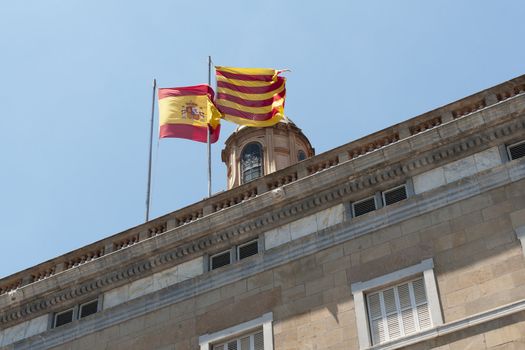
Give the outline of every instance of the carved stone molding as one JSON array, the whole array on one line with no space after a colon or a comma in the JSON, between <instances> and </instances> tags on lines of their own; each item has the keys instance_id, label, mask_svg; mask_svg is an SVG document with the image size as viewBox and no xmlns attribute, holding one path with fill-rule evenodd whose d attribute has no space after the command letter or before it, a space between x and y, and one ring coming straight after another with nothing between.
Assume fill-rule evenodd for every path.
<instances>
[{"instance_id":1,"label":"carved stone molding","mask_svg":"<svg viewBox=\"0 0 525 350\"><path fill-rule=\"evenodd\" d=\"M287 198L287 186L264 194L272 197L273 204L279 203L275 209L263 208L256 217L245 219L241 222L232 221L229 227L171 248L166 251L142 258L130 264L129 259L123 258L123 266L108 266L106 272L102 271L95 277L76 285L72 285L26 302L17 301L15 305L4 310L0 316L0 323L3 328L66 306L78 298L87 298L169 267L175 265L199 255L231 245L233 241L255 236L265 231L285 224L333 205L346 201L359 199L367 190L372 189L385 182L405 181L409 177L428 169L487 148L498 142L502 143L510 139L519 132L525 129L525 116L509 116L510 120L498 125L469 134L465 133L461 138L449 143L438 145L426 151L394 163L383 164L372 169L366 168L357 173L351 173L351 162L347 162L314 175L314 177L326 177L334 184L328 187L322 183L316 188L310 189L310 194L298 199ZM291 185L300 186L300 181ZM292 202L285 205L287 199Z\"/></svg>"}]
</instances>

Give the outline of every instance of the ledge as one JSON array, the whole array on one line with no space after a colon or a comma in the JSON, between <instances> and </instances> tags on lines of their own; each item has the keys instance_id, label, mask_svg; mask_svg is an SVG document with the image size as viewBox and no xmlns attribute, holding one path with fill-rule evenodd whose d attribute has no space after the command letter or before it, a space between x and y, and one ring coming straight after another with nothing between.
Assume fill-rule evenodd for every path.
<instances>
[{"instance_id":1,"label":"ledge","mask_svg":"<svg viewBox=\"0 0 525 350\"><path fill-rule=\"evenodd\" d=\"M502 306L491 310L480 313L430 329L426 331L386 343L377 345L367 348L371 350L391 350L415 344L445 335L464 330L471 327L499 319L525 310L525 300L520 300L520 301Z\"/></svg>"},{"instance_id":2,"label":"ledge","mask_svg":"<svg viewBox=\"0 0 525 350\"><path fill-rule=\"evenodd\" d=\"M114 288L145 275L183 262L195 256L228 245L230 241L261 233L332 205L357 198L375 190L380 183L386 185L417 174L441 164L489 147L497 142L504 142L525 127L525 116L520 116L525 110L525 75L503 84L335 149L295 165L167 215L0 280L0 308L5 309L0 316L2 326L14 324L46 312L48 307L67 302L76 298ZM470 103L476 103L482 95L497 102L496 96L503 96L500 101L476 110L473 106L470 112L454 118L449 115L454 108L467 108ZM272 191L260 192L259 188L268 188L282 177L289 177L292 172L309 174ZM388 136L414 124L420 125L399 140ZM340 163L338 156L350 151L349 160ZM437 114L448 115L440 125L435 119ZM360 155L355 152L356 147L364 147L368 153ZM99 275L104 275L103 282L93 285L94 281L100 281ZM213 206L224 201L228 202L226 206ZM378 137L382 140L376 142L368 142ZM45 300L36 298L48 294Z\"/></svg>"}]
</instances>

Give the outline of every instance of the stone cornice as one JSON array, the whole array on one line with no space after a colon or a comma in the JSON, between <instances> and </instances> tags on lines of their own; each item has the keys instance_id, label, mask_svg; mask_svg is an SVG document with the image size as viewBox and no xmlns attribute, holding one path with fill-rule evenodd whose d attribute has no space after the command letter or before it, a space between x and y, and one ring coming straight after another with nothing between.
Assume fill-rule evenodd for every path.
<instances>
[{"instance_id":1,"label":"stone cornice","mask_svg":"<svg viewBox=\"0 0 525 350\"><path fill-rule=\"evenodd\" d=\"M222 270L212 271L208 273L152 293L94 315L90 318L50 330L45 333L23 340L15 344L15 349L44 349L62 344L114 325L124 320L137 317L237 281L257 274L265 270L271 269L341 243L376 231L380 229L432 211L515 181L522 181L525 177L525 159L521 159L472 176L462 181L446 185L444 188L415 196L394 206L382 208L372 215L359 217L328 228L324 230L265 252L253 259L245 260L229 266ZM490 316L493 311L488 311L480 314ZM420 258L426 258L427 251L422 253ZM507 310L506 305L497 310ZM476 314L467 319L477 319Z\"/></svg>"},{"instance_id":2,"label":"stone cornice","mask_svg":"<svg viewBox=\"0 0 525 350\"><path fill-rule=\"evenodd\" d=\"M92 259L88 262L54 274L0 296L0 323L3 328L72 303L79 298L89 297L190 259L195 256L222 249L236 241L248 238L343 201L359 199L367 192L376 191L382 186L401 181L436 166L510 140L523 133L525 126L525 95L521 94L461 118L447 122L364 155L311 175L300 178L274 190L257 195L239 205L233 205L172 229L164 234L154 235L126 248ZM277 174L281 176L294 170L292 166ZM271 175L260 180L266 182Z\"/></svg>"}]
</instances>

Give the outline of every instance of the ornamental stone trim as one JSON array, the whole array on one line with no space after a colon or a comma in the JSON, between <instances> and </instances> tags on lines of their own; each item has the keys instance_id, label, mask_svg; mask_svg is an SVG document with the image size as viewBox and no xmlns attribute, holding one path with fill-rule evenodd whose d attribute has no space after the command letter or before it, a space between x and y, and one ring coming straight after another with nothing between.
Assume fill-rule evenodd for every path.
<instances>
[{"instance_id":1,"label":"ornamental stone trim","mask_svg":"<svg viewBox=\"0 0 525 350\"><path fill-rule=\"evenodd\" d=\"M25 303L21 299L18 305L5 309L0 317L0 326L5 327L21 322L30 317L35 317L58 307L65 307L77 297L93 296L157 271L173 266L174 262L181 263L192 258L197 254L204 254L225 248L237 240L253 237L261 233L345 201L359 199L371 192L375 192L378 184L386 185L396 182L404 182L409 177L445 163L512 139L517 132L525 129L524 108L502 116L488 108L457 120L446 123L391 145L395 147L402 147L401 143L408 143L412 152L420 149L419 154L411 159L398 159L408 155L413 156L409 151L396 156L395 163L388 164L385 155L386 149L381 149L309 176L280 188L278 197L271 191L242 204L243 208L236 205L220 212L211 214L207 220L209 230L197 230L206 218L174 229L171 235L163 234L138 243L80 266L57 274L42 281L46 283L60 275L86 272L85 276L99 275L105 268L89 269L89 265L111 257L116 261L135 259L139 261L102 275L83 282L75 287L76 279L71 276L64 285L52 286L61 290ZM213 220L223 215L230 219L222 226L231 225L210 234ZM154 256L145 257L151 250L145 247L158 247L159 240L167 242L165 251ZM438 133L451 134L448 144L444 144L446 137L436 139L441 145L437 147L434 142L428 144L421 141L429 137L433 139ZM266 213L267 207L287 199L293 203ZM501 122L488 130L479 129L495 122ZM31 296L29 285L21 290L28 290L27 297ZM244 222L235 224L235 220L244 220ZM317 192L328 185L329 189ZM450 133L450 128L455 128L456 132ZM132 255L138 251L143 254ZM502 112L511 112L504 108ZM229 211L238 211L229 215ZM112 268L115 264L106 264ZM519 96L525 101L525 96Z\"/></svg>"},{"instance_id":2,"label":"ornamental stone trim","mask_svg":"<svg viewBox=\"0 0 525 350\"><path fill-rule=\"evenodd\" d=\"M386 207L381 209L374 215L344 222L274 248L252 259L228 266L222 271L214 271L182 282L106 310L101 314L95 314L90 318L57 328L13 344L13 349L45 349L65 343L129 319L137 317L212 290L293 261L327 248L376 231L387 226L395 224L471 197L481 193L525 178L525 159L504 164L491 170L468 177L468 181L463 181L446 185L439 191L432 191L423 195L417 195L404 202L401 202L393 208Z\"/></svg>"}]
</instances>

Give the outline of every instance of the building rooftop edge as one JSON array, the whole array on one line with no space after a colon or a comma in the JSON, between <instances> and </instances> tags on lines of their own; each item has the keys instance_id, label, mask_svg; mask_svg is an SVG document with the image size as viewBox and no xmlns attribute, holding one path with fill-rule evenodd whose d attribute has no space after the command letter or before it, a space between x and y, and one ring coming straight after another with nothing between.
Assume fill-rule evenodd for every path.
<instances>
[{"instance_id":1,"label":"building rooftop edge","mask_svg":"<svg viewBox=\"0 0 525 350\"><path fill-rule=\"evenodd\" d=\"M304 161L230 190L218 193L208 198L128 229L7 276L0 279L0 295L74 267L142 241L178 227L196 221L233 205L238 204L279 187L296 181L341 163L358 157L393 143L410 137L439 125L452 121L525 92L525 74L466 97L371 134L324 152ZM289 175L291 171L294 175Z\"/></svg>"}]
</instances>

